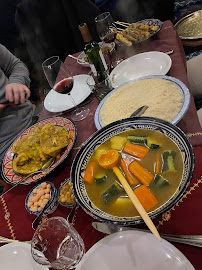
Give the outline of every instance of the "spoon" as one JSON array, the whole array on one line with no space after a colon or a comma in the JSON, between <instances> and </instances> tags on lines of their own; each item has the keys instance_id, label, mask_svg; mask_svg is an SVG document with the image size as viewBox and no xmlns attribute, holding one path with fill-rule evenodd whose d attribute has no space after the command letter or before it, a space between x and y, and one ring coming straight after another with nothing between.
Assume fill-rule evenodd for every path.
<instances>
[{"instance_id":1,"label":"spoon","mask_svg":"<svg viewBox=\"0 0 202 270\"><path fill-rule=\"evenodd\" d=\"M117 150L109 150L108 152L104 153L100 156L98 161L100 166L106 169L112 169L115 174L122 185L128 196L131 200L131 201L150 230L159 241L161 241L161 238L154 224L145 210L142 205L125 178L119 168L116 166L119 161L119 154Z\"/></svg>"},{"instance_id":2,"label":"spoon","mask_svg":"<svg viewBox=\"0 0 202 270\"><path fill-rule=\"evenodd\" d=\"M147 110L148 106L145 105L141 107L134 111L130 116L131 117L136 117L140 116Z\"/></svg>"},{"instance_id":3,"label":"spoon","mask_svg":"<svg viewBox=\"0 0 202 270\"><path fill-rule=\"evenodd\" d=\"M54 163L55 159L56 158L51 158L42 166L41 170L36 171L29 174L25 177L20 180L14 185L5 191L0 195L0 198L8 192L20 184L25 181L31 176L37 173L40 173L47 169Z\"/></svg>"},{"instance_id":4,"label":"spoon","mask_svg":"<svg viewBox=\"0 0 202 270\"><path fill-rule=\"evenodd\" d=\"M48 207L49 206L48 201L40 213L35 219L32 223L32 227L35 231L36 230L41 221L43 217L43 215L45 211Z\"/></svg>"}]
</instances>

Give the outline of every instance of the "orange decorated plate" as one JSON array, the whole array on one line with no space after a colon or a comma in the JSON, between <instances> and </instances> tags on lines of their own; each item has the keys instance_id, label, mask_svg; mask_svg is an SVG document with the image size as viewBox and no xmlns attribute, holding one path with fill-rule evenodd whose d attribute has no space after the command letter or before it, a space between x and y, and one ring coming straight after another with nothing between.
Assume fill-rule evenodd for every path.
<instances>
[{"instance_id":1,"label":"orange decorated plate","mask_svg":"<svg viewBox=\"0 0 202 270\"><path fill-rule=\"evenodd\" d=\"M21 184L23 185L27 185L34 182L39 180L54 170L69 154L73 147L76 140L77 133L76 128L72 121L66 118L58 117L53 117L55 118L51 118L45 119L30 127L21 134L8 149L4 157L2 167L2 176L4 180L8 183L13 185L17 183L18 181L22 179L23 176L18 175L13 171L12 166L12 162L14 154L13 153L13 144L17 141L28 135L36 126L40 124L44 125L48 124L52 124L63 127L69 132L73 133L73 137L70 139L70 143L69 144L61 153L60 158L51 165L48 169L43 172L37 173L33 175L30 176L26 181Z\"/></svg>"}]
</instances>

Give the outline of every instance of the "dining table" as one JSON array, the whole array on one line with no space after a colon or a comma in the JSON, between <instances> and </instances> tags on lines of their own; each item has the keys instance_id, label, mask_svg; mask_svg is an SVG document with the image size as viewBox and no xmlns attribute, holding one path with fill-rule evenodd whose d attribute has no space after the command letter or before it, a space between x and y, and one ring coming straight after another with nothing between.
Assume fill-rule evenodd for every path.
<instances>
[{"instance_id":1,"label":"dining table","mask_svg":"<svg viewBox=\"0 0 202 270\"><path fill-rule=\"evenodd\" d=\"M194 102L192 95L190 105L186 113L177 125L186 135L193 146L195 158L195 170L190 184L179 201L167 211L153 220L156 227L160 233L164 233L176 235L202 235L202 137L202 132ZM25 208L25 199L28 193L37 183L30 183L32 184L18 186L0 198L0 235L9 238L24 241L31 240L34 233L32 223L36 216L28 213ZM164 21L161 29L158 33L148 40L130 48L124 47L124 53L123 57L126 58L138 53L148 51L157 51L164 52L174 50L171 55L172 65L167 75L174 77L180 80L189 88L187 76L185 55L181 41L171 21ZM99 102L95 96L92 94L86 99L90 102L83 106L90 109L90 113L86 119L74 123L77 130L77 138L74 146L68 157L52 172L39 181L52 181L57 189L61 183L66 179L70 177L71 167L73 161L79 149L92 134L96 132L96 128L94 122L94 115ZM106 237L106 234L99 232L92 227L92 222L97 221L87 213L79 206L75 211L74 215L72 219L72 224L82 237L87 251L102 238ZM202 248L176 243L171 243L176 247L184 254L194 267L198 270L202 269L202 262L201 258ZM81 65L74 59L67 57L65 63L69 68L74 76L81 74L89 74L90 68ZM71 111L57 112L50 112L43 108L38 121L52 117L63 117L71 119ZM57 209L47 217L57 216L67 218L71 209L58 204ZM133 228L146 228L146 224L138 224ZM5 183L5 190L11 186ZM76 57L82 52L79 52L73 55Z\"/></svg>"}]
</instances>

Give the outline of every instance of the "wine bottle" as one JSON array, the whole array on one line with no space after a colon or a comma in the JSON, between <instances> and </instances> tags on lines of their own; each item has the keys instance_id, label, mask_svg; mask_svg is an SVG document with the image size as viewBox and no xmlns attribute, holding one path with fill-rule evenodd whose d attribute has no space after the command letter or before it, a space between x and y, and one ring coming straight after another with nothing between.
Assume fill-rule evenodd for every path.
<instances>
[{"instance_id":1,"label":"wine bottle","mask_svg":"<svg viewBox=\"0 0 202 270\"><path fill-rule=\"evenodd\" d=\"M98 43L92 40L91 34L90 33L88 29L88 27L86 23L83 23L79 25L79 29L82 35L83 39L85 43L84 51L88 60L90 67L93 73L97 76L97 80L100 82L104 80L105 80L108 75L108 68L105 60L101 50Z\"/></svg>"}]
</instances>

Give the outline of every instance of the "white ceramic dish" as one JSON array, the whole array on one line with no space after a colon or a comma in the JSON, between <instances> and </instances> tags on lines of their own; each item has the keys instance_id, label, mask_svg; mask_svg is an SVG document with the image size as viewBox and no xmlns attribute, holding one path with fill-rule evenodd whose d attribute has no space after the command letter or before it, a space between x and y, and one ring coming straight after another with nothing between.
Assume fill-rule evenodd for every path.
<instances>
[{"instance_id":1,"label":"white ceramic dish","mask_svg":"<svg viewBox=\"0 0 202 270\"><path fill-rule=\"evenodd\" d=\"M98 130L102 128L103 127L101 121L100 116L100 112L104 103L110 96L112 94L116 91L122 86L127 84L133 81L143 80L148 79L152 79L157 78L164 79L173 83L177 86L179 90L183 97L182 104L181 108L179 112L176 116L171 122L174 125L176 125L183 117L187 111L189 107L190 103L190 94L189 90L183 82L173 77L169 76L155 75L151 75L153 76L147 76L135 79L126 83L121 85L121 86L116 88L107 95L100 103L97 108L95 113L94 118L95 125Z\"/></svg>"},{"instance_id":2,"label":"white ceramic dish","mask_svg":"<svg viewBox=\"0 0 202 270\"><path fill-rule=\"evenodd\" d=\"M133 230L135 231L127 231L115 233L104 238L95 244L84 256L76 270L121 270L125 269L130 270L158 270L156 269L167 270L173 269L178 270L194 270L194 268L184 255L174 246L165 240L163 238L161 243L155 236L150 233L142 232Z\"/></svg>"},{"instance_id":3,"label":"white ceramic dish","mask_svg":"<svg viewBox=\"0 0 202 270\"><path fill-rule=\"evenodd\" d=\"M161 52L155 51L150 51L152 52L147 52L138 54L131 57L123 61L118 65L114 68L110 75L110 78L112 82L112 86L115 88L122 84L135 79L146 76L153 75L166 75L168 71L169 71L172 64L171 58L166 54Z\"/></svg>"},{"instance_id":4,"label":"white ceramic dish","mask_svg":"<svg viewBox=\"0 0 202 270\"><path fill-rule=\"evenodd\" d=\"M74 105L71 98L68 94L61 94L52 89L47 95L44 101L44 105L45 109L51 112L61 112L70 109L74 107ZM83 101L92 93L89 87L86 82L86 81L89 76L84 74L80 75L78 75L74 76L74 83L73 88L71 92L71 94L76 104L78 105Z\"/></svg>"},{"instance_id":5,"label":"white ceramic dish","mask_svg":"<svg viewBox=\"0 0 202 270\"><path fill-rule=\"evenodd\" d=\"M50 269L44 266L40 265L33 260L31 253L31 245L27 243L20 242L16 242L14 243L10 243L0 247L0 268L3 270L46 270Z\"/></svg>"},{"instance_id":6,"label":"white ceramic dish","mask_svg":"<svg viewBox=\"0 0 202 270\"><path fill-rule=\"evenodd\" d=\"M90 67L89 63L85 61L84 60L85 56L86 57L84 50L78 57L77 59L77 63L85 67Z\"/></svg>"}]
</instances>

